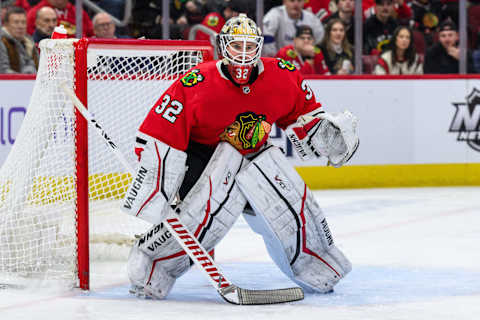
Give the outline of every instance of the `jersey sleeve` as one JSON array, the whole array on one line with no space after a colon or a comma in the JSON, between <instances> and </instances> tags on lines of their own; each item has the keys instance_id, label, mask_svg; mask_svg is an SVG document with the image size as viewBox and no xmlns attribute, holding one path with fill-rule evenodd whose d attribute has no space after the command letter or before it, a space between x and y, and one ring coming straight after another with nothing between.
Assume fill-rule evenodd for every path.
<instances>
[{"instance_id":1,"label":"jersey sleeve","mask_svg":"<svg viewBox=\"0 0 480 320\"><path fill-rule=\"evenodd\" d=\"M398 19L403 19L407 20L412 18L412 9L408 6L406 2L403 3L403 4L396 7L395 6L395 10L398 16Z\"/></svg>"},{"instance_id":2,"label":"jersey sleeve","mask_svg":"<svg viewBox=\"0 0 480 320\"><path fill-rule=\"evenodd\" d=\"M311 26L314 32L314 38L316 43L319 43L323 40L325 32L324 28L322 24L319 19L314 16L314 18L311 24Z\"/></svg>"},{"instance_id":3,"label":"jersey sleeve","mask_svg":"<svg viewBox=\"0 0 480 320\"><path fill-rule=\"evenodd\" d=\"M139 131L155 138L165 143L174 148L185 151L188 145L193 119L193 112L192 108L188 103L184 88L179 79L170 86L154 105L148 113L140 127Z\"/></svg>"},{"instance_id":4,"label":"jersey sleeve","mask_svg":"<svg viewBox=\"0 0 480 320\"><path fill-rule=\"evenodd\" d=\"M389 74L389 70L387 62L381 57L379 57L377 63L374 68L373 74L378 75L384 75Z\"/></svg>"},{"instance_id":5,"label":"jersey sleeve","mask_svg":"<svg viewBox=\"0 0 480 320\"><path fill-rule=\"evenodd\" d=\"M279 49L276 44L276 39L277 33L279 26L279 24L281 17L279 16L277 8L273 8L265 14L263 21L263 32L264 36L263 55L266 56L274 56Z\"/></svg>"},{"instance_id":6,"label":"jersey sleeve","mask_svg":"<svg viewBox=\"0 0 480 320\"><path fill-rule=\"evenodd\" d=\"M296 70L289 75L292 77L291 82L293 87L293 91L295 95L295 100L293 108L289 114L284 117L280 118L276 123L281 129L285 129L288 126L296 121L298 117L302 115L310 112L321 107L321 104L317 102L314 94L312 90L306 81L298 70Z\"/></svg>"},{"instance_id":7,"label":"jersey sleeve","mask_svg":"<svg viewBox=\"0 0 480 320\"><path fill-rule=\"evenodd\" d=\"M212 13L207 14L203 20L201 24L210 29L214 31L218 34L221 30L224 24L225 24L225 20L223 18L220 14L215 12L210 12ZM202 31L198 31L195 36L195 40L210 40L210 36Z\"/></svg>"},{"instance_id":8,"label":"jersey sleeve","mask_svg":"<svg viewBox=\"0 0 480 320\"><path fill-rule=\"evenodd\" d=\"M32 8L27 12L27 33L30 35L34 34L35 28L36 12L38 11L38 7L36 6Z\"/></svg>"},{"instance_id":9,"label":"jersey sleeve","mask_svg":"<svg viewBox=\"0 0 480 320\"><path fill-rule=\"evenodd\" d=\"M93 24L90 18L85 10L82 10L82 21L84 30L83 32L87 37L91 37L94 36L93 25Z\"/></svg>"}]
</instances>

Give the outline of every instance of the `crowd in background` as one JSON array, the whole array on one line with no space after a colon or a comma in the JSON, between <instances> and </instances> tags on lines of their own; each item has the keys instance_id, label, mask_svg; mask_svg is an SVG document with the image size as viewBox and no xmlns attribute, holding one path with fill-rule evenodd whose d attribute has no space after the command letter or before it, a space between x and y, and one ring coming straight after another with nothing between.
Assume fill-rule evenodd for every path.
<instances>
[{"instance_id":1,"label":"crowd in background","mask_svg":"<svg viewBox=\"0 0 480 320\"><path fill-rule=\"evenodd\" d=\"M454 74L459 72L458 25L458 0L362 0L363 19L362 68L365 74ZM355 35L354 26L354 14L355 0L273 0L264 2L264 13L262 25L265 41L262 55L281 58L292 62L303 74L339 75L352 74L354 70ZM76 37L76 7L68 0L1 0L0 61L0 73L35 73L38 66L38 42L45 38L49 38L57 25L61 25L66 29L68 37ZM123 20L125 12L125 0L95 0L96 4L107 12L96 13L87 9L82 12L83 36L102 38L133 38L162 39L162 0L134 0L129 23L127 27L117 28L112 17ZM195 39L211 39L210 34L218 33L227 19L244 12L252 19L256 19L256 0L171 0L169 12L170 20L169 30L171 39L188 39L191 28L196 25L203 25L207 30L197 32ZM480 73L480 0L469 0L467 9L468 29L467 73Z\"/></svg>"}]
</instances>

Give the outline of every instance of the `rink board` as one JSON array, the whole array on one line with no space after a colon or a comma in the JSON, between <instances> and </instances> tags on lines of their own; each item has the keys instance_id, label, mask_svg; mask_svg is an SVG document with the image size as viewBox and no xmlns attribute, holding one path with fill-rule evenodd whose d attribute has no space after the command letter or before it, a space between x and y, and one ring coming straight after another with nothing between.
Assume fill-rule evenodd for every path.
<instances>
[{"instance_id":1,"label":"rink board","mask_svg":"<svg viewBox=\"0 0 480 320\"><path fill-rule=\"evenodd\" d=\"M383 77L379 79L373 77L317 79L308 81L318 100L328 112L338 112L348 109L358 117L360 144L359 149L347 166L339 169L325 167L325 161L319 161L306 163L292 157L292 161L309 186L313 188L346 188L369 187L466 185L480 185L480 77L468 79L442 77L438 79L422 79L418 77ZM282 137L273 140L287 150L291 149Z\"/></svg>"},{"instance_id":2,"label":"rink board","mask_svg":"<svg viewBox=\"0 0 480 320\"><path fill-rule=\"evenodd\" d=\"M311 188L334 188L412 186L457 185L480 185L480 77L470 77L466 78L454 77L423 78L419 77L413 78L334 77L308 80L319 102L330 112L349 110L359 118L359 134L361 143L357 153L348 165L340 169L326 167L324 159L307 162L302 162L295 157L290 144L286 140L282 132L274 127L271 136L274 143L284 148L289 159ZM29 98L34 82L32 78L24 77L0 76L0 164L4 161L15 140L29 102Z\"/></svg>"}]
</instances>

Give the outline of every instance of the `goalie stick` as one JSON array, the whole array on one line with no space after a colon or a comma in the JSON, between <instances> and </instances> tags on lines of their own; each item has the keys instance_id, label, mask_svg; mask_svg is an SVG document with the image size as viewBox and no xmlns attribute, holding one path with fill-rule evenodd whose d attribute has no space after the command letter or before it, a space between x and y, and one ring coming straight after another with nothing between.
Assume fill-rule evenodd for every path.
<instances>
[{"instance_id":1,"label":"goalie stick","mask_svg":"<svg viewBox=\"0 0 480 320\"><path fill-rule=\"evenodd\" d=\"M164 224L184 250L204 274L223 299L230 303L238 305L257 305L281 303L302 300L304 296L303 290L299 287L281 289L259 290L244 289L237 286L228 280L223 273L197 239L187 228L181 221L179 215L175 213L173 209L169 209ZM95 128L97 133L102 137L118 159L130 173L134 172L115 144L102 127L85 107L72 90L68 87L66 83L61 83L61 87L77 109L87 121Z\"/></svg>"}]
</instances>

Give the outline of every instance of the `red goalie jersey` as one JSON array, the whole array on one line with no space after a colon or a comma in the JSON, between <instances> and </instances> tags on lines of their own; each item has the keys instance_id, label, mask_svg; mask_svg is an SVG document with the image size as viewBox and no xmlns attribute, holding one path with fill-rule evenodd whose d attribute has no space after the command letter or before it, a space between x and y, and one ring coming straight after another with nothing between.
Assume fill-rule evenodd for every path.
<instances>
[{"instance_id":1,"label":"red goalie jersey","mask_svg":"<svg viewBox=\"0 0 480 320\"><path fill-rule=\"evenodd\" d=\"M170 86L149 112L139 130L177 149L185 151L190 141L214 147L221 141L228 141L243 154L257 151L266 142L273 123L283 129L296 121L299 116L319 108L320 104L316 102L314 94L294 65L281 59L262 58L252 73L248 84L239 86L232 81L225 65L220 61L213 61L198 65Z\"/></svg>"}]
</instances>

